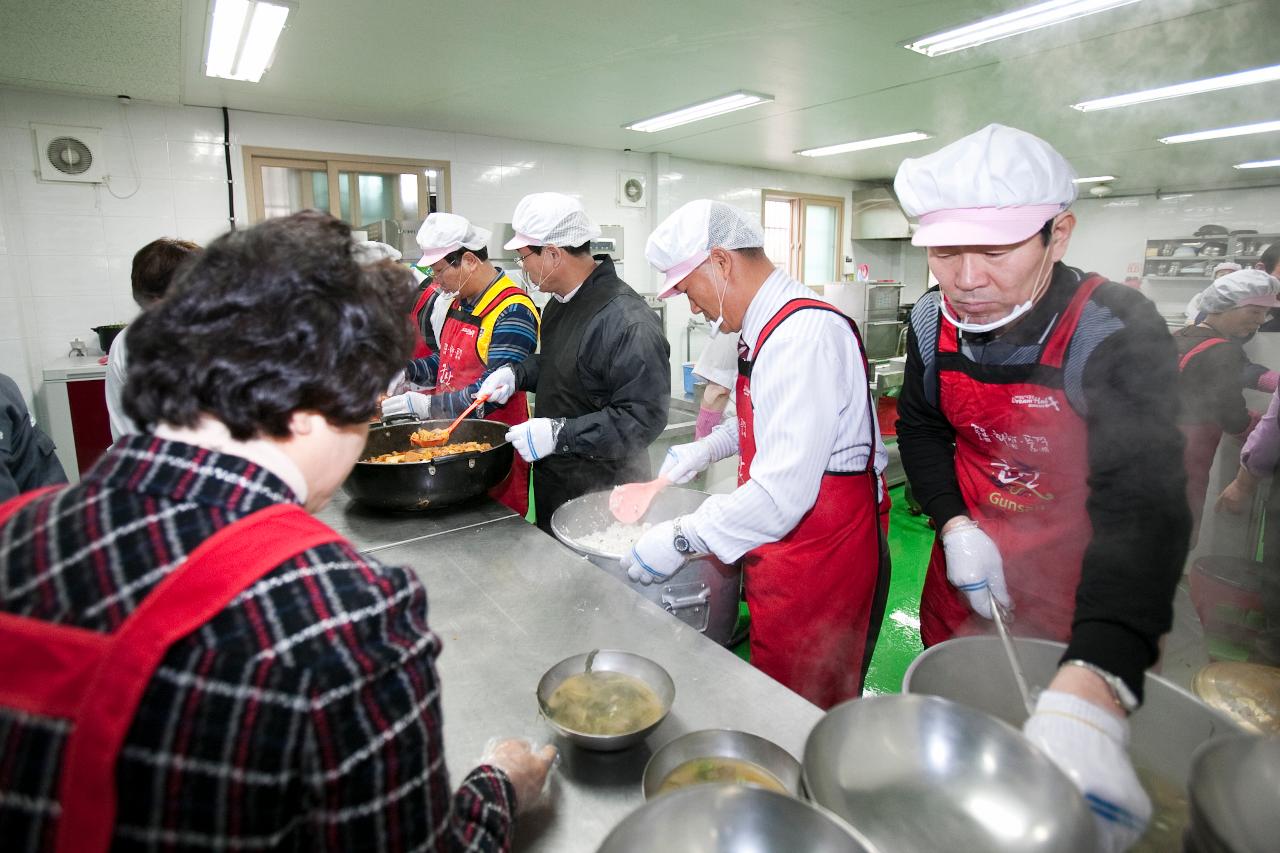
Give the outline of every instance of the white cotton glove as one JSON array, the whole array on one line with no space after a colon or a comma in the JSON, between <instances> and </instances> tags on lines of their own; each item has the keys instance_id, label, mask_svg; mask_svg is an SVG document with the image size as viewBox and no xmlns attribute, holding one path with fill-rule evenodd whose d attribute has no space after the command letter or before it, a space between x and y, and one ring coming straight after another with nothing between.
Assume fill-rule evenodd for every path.
<instances>
[{"instance_id":1,"label":"white cotton glove","mask_svg":"<svg viewBox=\"0 0 1280 853\"><path fill-rule=\"evenodd\" d=\"M405 370L400 370L392 379L389 383L385 392L387 396L395 396L405 392L407 389L408 384Z\"/></svg>"},{"instance_id":2,"label":"white cotton glove","mask_svg":"<svg viewBox=\"0 0 1280 853\"><path fill-rule=\"evenodd\" d=\"M514 448L526 462L535 462L556 452L556 439L564 423L563 419L534 418L510 429L504 438L512 444Z\"/></svg>"},{"instance_id":3,"label":"white cotton glove","mask_svg":"<svg viewBox=\"0 0 1280 853\"><path fill-rule=\"evenodd\" d=\"M514 369L509 365L504 365L488 375L477 392L477 396L488 394L488 402L498 405L503 405L510 399L517 390L515 380Z\"/></svg>"},{"instance_id":4,"label":"white cotton glove","mask_svg":"<svg viewBox=\"0 0 1280 853\"><path fill-rule=\"evenodd\" d=\"M1141 837L1152 815L1152 806L1135 773L1127 753L1129 722L1080 697L1062 691L1046 691L1039 697L1035 712L1023 726L1024 734L1072 779L1093 812L1099 838L1099 851L1118 853L1127 849Z\"/></svg>"},{"instance_id":5,"label":"white cotton glove","mask_svg":"<svg viewBox=\"0 0 1280 853\"><path fill-rule=\"evenodd\" d=\"M1011 609L1012 603L1006 588L1001 555L994 541L981 530L976 522L967 521L942 534L942 542L945 555L948 581L966 596L972 609L986 619L992 619L990 596L994 596L1007 609Z\"/></svg>"},{"instance_id":6,"label":"white cotton glove","mask_svg":"<svg viewBox=\"0 0 1280 853\"><path fill-rule=\"evenodd\" d=\"M664 477L677 485L686 483L703 471L713 462L712 448L704 441L693 442L674 446L668 449L659 473L659 477Z\"/></svg>"},{"instance_id":7,"label":"white cotton glove","mask_svg":"<svg viewBox=\"0 0 1280 853\"><path fill-rule=\"evenodd\" d=\"M632 581L645 585L664 582L684 565L687 556L677 551L674 546L674 521L669 520L655 525L648 530L621 559L621 565Z\"/></svg>"},{"instance_id":8,"label":"white cotton glove","mask_svg":"<svg viewBox=\"0 0 1280 853\"><path fill-rule=\"evenodd\" d=\"M385 398L381 405L381 412L384 419L401 415L412 415L423 420L431 419L432 398L428 395L415 392L407 392Z\"/></svg>"}]
</instances>

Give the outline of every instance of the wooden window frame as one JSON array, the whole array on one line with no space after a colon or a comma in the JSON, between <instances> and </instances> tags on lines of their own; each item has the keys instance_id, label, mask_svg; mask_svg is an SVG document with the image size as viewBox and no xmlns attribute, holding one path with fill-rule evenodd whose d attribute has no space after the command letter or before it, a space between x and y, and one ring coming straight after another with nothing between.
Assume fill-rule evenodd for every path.
<instances>
[{"instance_id":1,"label":"wooden window frame","mask_svg":"<svg viewBox=\"0 0 1280 853\"><path fill-rule=\"evenodd\" d=\"M835 208L837 214L833 255L835 275L833 281L843 280L843 253L845 200L840 197L763 188L761 196L761 223L765 223L765 206L768 201L785 201L791 204L791 242L789 247L788 272L797 280L803 282L805 251L804 239L808 204L814 204Z\"/></svg>"}]
</instances>

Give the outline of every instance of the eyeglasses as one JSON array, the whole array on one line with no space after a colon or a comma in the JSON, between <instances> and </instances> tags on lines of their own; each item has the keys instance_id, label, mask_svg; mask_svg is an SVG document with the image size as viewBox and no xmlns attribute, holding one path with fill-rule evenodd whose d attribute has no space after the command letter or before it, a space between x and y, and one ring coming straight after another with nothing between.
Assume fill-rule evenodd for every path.
<instances>
[{"instance_id":1,"label":"eyeglasses","mask_svg":"<svg viewBox=\"0 0 1280 853\"><path fill-rule=\"evenodd\" d=\"M528 259L536 254L531 251L525 254L519 254L516 260L517 265L522 271L525 267L525 264Z\"/></svg>"}]
</instances>

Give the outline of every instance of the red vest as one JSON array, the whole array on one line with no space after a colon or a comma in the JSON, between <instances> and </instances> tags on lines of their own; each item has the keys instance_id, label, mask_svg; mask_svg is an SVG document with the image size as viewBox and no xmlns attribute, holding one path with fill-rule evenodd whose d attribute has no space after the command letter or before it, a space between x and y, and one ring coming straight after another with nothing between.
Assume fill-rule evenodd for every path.
<instances>
[{"instance_id":1,"label":"red vest","mask_svg":"<svg viewBox=\"0 0 1280 853\"><path fill-rule=\"evenodd\" d=\"M1095 275L1082 283L1054 327L1035 365L1025 365L1032 379L1006 383L987 378L982 368L960 355L958 331L951 322L941 321L938 343L939 404L956 435L956 475L968 512L999 547L1008 590L1014 603L1014 627L1019 634L1068 641L1084 553L1093 535L1087 511L1088 441L1086 421L1072 409L1062 384L1062 366L1083 309L1104 278ZM941 544L935 541L921 600L921 635L927 647L957 634L988 633L990 622L972 613L965 597L948 583Z\"/></svg>"},{"instance_id":2,"label":"red vest","mask_svg":"<svg viewBox=\"0 0 1280 853\"><path fill-rule=\"evenodd\" d=\"M169 648L216 616L233 598L279 564L318 545L342 541L342 537L295 504L282 504L263 509L219 530L193 550L184 563L158 584L115 632L110 634L0 612L0 706L40 717L64 719L73 722L60 767L58 799L60 806L55 847L58 853L95 853L109 849L114 827L117 801L115 763L142 695ZM0 526L24 506L50 489L24 494L0 506Z\"/></svg>"},{"instance_id":3,"label":"red vest","mask_svg":"<svg viewBox=\"0 0 1280 853\"><path fill-rule=\"evenodd\" d=\"M889 582L888 562L882 556L874 459L875 444L873 431L866 469L858 472L824 472L814 505L782 540L757 547L743 557L746 596L751 615L750 644L752 665L824 709L860 694L877 633ZM735 404L739 427L739 485L748 482L756 448L749 376L774 329L799 310L827 310L845 317L828 303L814 299L794 299L786 303L761 331L752 361L740 360ZM855 324L848 320L860 353L864 352ZM874 418L874 409L868 406L866 418Z\"/></svg>"}]
</instances>

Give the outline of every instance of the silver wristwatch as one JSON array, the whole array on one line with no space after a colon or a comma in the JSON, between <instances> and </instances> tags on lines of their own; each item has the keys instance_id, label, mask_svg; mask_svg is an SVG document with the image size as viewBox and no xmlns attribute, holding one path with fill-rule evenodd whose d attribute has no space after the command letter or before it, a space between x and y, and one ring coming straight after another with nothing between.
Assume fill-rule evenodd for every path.
<instances>
[{"instance_id":1,"label":"silver wristwatch","mask_svg":"<svg viewBox=\"0 0 1280 853\"><path fill-rule=\"evenodd\" d=\"M689 556L694 553L692 545L690 541L683 531L679 517L673 521L673 546L677 552L683 555Z\"/></svg>"},{"instance_id":2,"label":"silver wristwatch","mask_svg":"<svg viewBox=\"0 0 1280 853\"><path fill-rule=\"evenodd\" d=\"M1103 680L1110 689L1117 704L1127 713L1133 713L1139 708L1141 703L1133 692L1121 678L1092 663L1079 659L1071 659L1063 662L1062 666L1076 666L1088 670Z\"/></svg>"}]
</instances>

